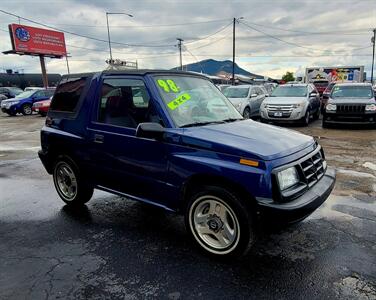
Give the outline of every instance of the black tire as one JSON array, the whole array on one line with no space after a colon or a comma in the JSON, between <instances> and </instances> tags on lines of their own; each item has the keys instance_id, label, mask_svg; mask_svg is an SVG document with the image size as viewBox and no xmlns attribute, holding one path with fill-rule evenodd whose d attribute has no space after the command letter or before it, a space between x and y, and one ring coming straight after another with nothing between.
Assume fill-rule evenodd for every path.
<instances>
[{"instance_id":1,"label":"black tire","mask_svg":"<svg viewBox=\"0 0 376 300\"><path fill-rule=\"evenodd\" d=\"M250 208L244 204L238 195L227 189L215 186L202 186L194 191L191 195L185 213L185 222L187 230L190 234L191 238L208 254L223 258L231 258L240 257L246 254L254 244L256 237L254 230L254 219ZM209 209L206 213L199 216L198 212L203 209ZM213 205L207 203L207 201L215 201ZM215 207L214 212L211 207ZM210 214L210 210L215 213ZM220 236L223 238L216 238Z\"/></svg>"},{"instance_id":2,"label":"black tire","mask_svg":"<svg viewBox=\"0 0 376 300\"><path fill-rule=\"evenodd\" d=\"M314 115L313 118L314 120L318 120L320 117L320 112L321 114L320 108L317 108L317 110Z\"/></svg>"},{"instance_id":3,"label":"black tire","mask_svg":"<svg viewBox=\"0 0 376 300\"><path fill-rule=\"evenodd\" d=\"M90 200L93 194L94 188L87 183L83 177L76 163L70 158L66 156L59 156L56 161L54 165L53 172L53 179L56 191L60 197L67 205L78 206L82 205ZM64 185L68 188L64 191ZM71 192L67 191L71 188Z\"/></svg>"},{"instance_id":4,"label":"black tire","mask_svg":"<svg viewBox=\"0 0 376 300\"><path fill-rule=\"evenodd\" d=\"M328 128L331 126L326 122L326 118L324 117L323 117L322 122L322 128Z\"/></svg>"},{"instance_id":5,"label":"black tire","mask_svg":"<svg viewBox=\"0 0 376 300\"><path fill-rule=\"evenodd\" d=\"M10 116L16 116L16 113L14 112L8 112L7 114Z\"/></svg>"},{"instance_id":6,"label":"black tire","mask_svg":"<svg viewBox=\"0 0 376 300\"><path fill-rule=\"evenodd\" d=\"M21 108L21 113L24 115L31 115L32 113L32 106L30 104L26 103L27 104L23 104Z\"/></svg>"},{"instance_id":7,"label":"black tire","mask_svg":"<svg viewBox=\"0 0 376 300\"><path fill-rule=\"evenodd\" d=\"M249 107L246 107L243 112L243 117L246 119L250 119L251 117L251 112Z\"/></svg>"},{"instance_id":8,"label":"black tire","mask_svg":"<svg viewBox=\"0 0 376 300\"><path fill-rule=\"evenodd\" d=\"M307 126L309 125L310 117L310 111L308 108L305 115L301 120L301 124L306 127Z\"/></svg>"},{"instance_id":9,"label":"black tire","mask_svg":"<svg viewBox=\"0 0 376 300\"><path fill-rule=\"evenodd\" d=\"M47 113L43 112L39 112L40 116L45 117L47 116Z\"/></svg>"}]
</instances>

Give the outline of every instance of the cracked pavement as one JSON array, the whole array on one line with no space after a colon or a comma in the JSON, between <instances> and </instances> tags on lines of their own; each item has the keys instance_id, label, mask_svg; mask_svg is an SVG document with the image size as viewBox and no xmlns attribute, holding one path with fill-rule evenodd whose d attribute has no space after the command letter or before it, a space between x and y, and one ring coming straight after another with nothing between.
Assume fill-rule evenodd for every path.
<instances>
[{"instance_id":1,"label":"cracked pavement","mask_svg":"<svg viewBox=\"0 0 376 300\"><path fill-rule=\"evenodd\" d=\"M199 298L240 299L376 299L376 173L375 167L376 130L366 129L322 129L318 120L307 128L291 127L316 137L324 147L329 165L336 167L338 174L336 187L329 199L315 212L303 222L287 228L260 230L260 238L248 256L240 260L232 262L222 262L206 256L189 240L181 217L147 205L102 192L96 191L92 200L83 208L73 210L63 205L54 189L52 179L44 170L36 154L39 144L39 132L44 120L37 116L10 118L0 113L0 299L128 299L153 298L176 299Z\"/></svg>"}]
</instances>

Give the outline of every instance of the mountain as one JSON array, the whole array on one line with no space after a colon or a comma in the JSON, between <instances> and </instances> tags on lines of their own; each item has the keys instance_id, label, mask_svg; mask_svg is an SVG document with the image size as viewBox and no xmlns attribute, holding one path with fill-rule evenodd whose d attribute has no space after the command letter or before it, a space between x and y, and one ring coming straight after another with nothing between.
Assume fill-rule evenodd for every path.
<instances>
[{"instance_id":1,"label":"mountain","mask_svg":"<svg viewBox=\"0 0 376 300\"><path fill-rule=\"evenodd\" d=\"M183 65L183 69L188 71L192 71L200 73L203 73L211 75L217 75L221 73L225 73L232 74L232 61L228 60L223 61L219 61L211 59L206 59L208 60L204 60L191 64ZM258 78L263 78L263 76L248 72L240 67L235 63L235 74L236 74ZM179 67L176 67L171 70L179 70Z\"/></svg>"}]
</instances>

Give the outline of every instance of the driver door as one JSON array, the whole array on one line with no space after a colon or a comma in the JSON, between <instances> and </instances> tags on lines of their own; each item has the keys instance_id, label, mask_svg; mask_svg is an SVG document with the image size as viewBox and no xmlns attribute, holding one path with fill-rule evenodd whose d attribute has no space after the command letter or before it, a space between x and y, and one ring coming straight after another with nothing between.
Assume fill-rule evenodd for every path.
<instances>
[{"instance_id":1,"label":"driver door","mask_svg":"<svg viewBox=\"0 0 376 300\"><path fill-rule=\"evenodd\" d=\"M151 139L136 137L136 129L139 123L148 122L162 122L153 106L153 102L142 79L133 77L122 76L104 78L101 92L88 129L90 144L91 168L97 184L105 188L110 189L165 205L169 188L166 183L167 163L166 146L164 142Z\"/></svg>"}]
</instances>

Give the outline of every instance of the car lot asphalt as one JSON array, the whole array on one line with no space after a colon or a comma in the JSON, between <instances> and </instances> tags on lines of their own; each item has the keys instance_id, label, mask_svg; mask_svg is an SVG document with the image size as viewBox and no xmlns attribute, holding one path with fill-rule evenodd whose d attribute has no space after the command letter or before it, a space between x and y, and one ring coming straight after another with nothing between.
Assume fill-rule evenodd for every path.
<instances>
[{"instance_id":1,"label":"car lot asphalt","mask_svg":"<svg viewBox=\"0 0 376 300\"><path fill-rule=\"evenodd\" d=\"M347 128L321 129L321 121L315 121L306 128L294 127L290 128L315 136L324 147L329 165L337 169L337 181L335 189L329 199L311 216L299 224L287 228L273 229L260 229L260 238L249 255L242 259L232 262L222 262L206 256L189 240L181 217L147 205L102 192L95 192L93 199L83 209L73 210L63 205L54 189L52 179L45 171L36 155L39 145L39 131L45 119L35 115L28 117L9 117L0 113L0 299L138 299L142 298L187 299L193 298L220 299L376 299L376 129Z\"/></svg>"}]
</instances>

